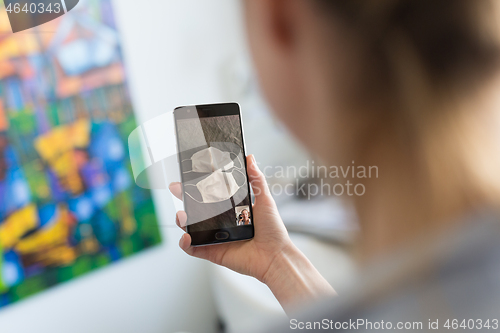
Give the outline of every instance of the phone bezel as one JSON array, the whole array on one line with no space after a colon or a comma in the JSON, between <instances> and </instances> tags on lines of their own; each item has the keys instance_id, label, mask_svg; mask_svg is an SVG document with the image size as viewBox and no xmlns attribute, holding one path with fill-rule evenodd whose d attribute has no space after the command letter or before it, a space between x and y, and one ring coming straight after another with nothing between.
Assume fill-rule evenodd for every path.
<instances>
[{"instance_id":1,"label":"phone bezel","mask_svg":"<svg viewBox=\"0 0 500 333\"><path fill-rule=\"evenodd\" d=\"M253 213L252 204L250 203L249 207L252 220L252 224L244 226L237 226L229 228L222 228L210 230L193 232L189 232L189 225L186 226L186 232L191 235L191 246L200 246L232 242L252 239L254 236L254 225L255 219ZM210 104L186 106L180 106L174 109L174 120L176 135L178 137L177 124L178 120L183 119L237 115L239 116L243 147L243 151L245 170L247 170L247 166L243 127L242 119L240 109L238 103L224 103L220 104ZM214 236L219 232L226 232L230 235L227 239L219 240ZM247 183L247 189L250 196L250 186L247 173L246 171ZM180 148L178 145L179 140L177 138L177 146L178 156L180 160ZM179 162L179 166L182 174L182 168ZM183 196L185 194L183 185ZM197 112L192 112L195 108ZM191 112L187 112L188 108ZM202 221L197 223L204 223Z\"/></svg>"}]
</instances>

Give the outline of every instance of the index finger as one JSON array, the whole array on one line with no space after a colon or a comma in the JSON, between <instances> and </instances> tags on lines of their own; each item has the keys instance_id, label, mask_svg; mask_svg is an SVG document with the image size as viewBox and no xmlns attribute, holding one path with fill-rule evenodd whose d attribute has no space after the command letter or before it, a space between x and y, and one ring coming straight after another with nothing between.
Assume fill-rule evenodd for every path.
<instances>
[{"instance_id":1,"label":"index finger","mask_svg":"<svg viewBox=\"0 0 500 333\"><path fill-rule=\"evenodd\" d=\"M182 200L182 187L180 182L173 182L169 184L169 189L172 194L179 199Z\"/></svg>"}]
</instances>

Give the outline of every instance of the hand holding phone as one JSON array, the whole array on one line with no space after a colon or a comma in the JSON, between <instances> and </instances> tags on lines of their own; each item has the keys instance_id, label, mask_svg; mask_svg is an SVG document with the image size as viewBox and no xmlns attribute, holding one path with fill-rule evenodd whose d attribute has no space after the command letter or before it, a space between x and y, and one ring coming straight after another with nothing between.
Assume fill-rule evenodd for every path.
<instances>
[{"instance_id":1,"label":"hand holding phone","mask_svg":"<svg viewBox=\"0 0 500 333\"><path fill-rule=\"evenodd\" d=\"M247 242L238 242L222 243L211 246L195 247L191 246L191 237L187 232L180 239L179 245L187 254L219 264L239 273L254 277L268 286L286 312L291 313L298 304L302 305L312 300L336 295L335 291L310 262L295 246L291 241L280 217L274 200L270 194L264 175L258 168L253 156L248 156L247 161L249 182L255 195L255 202L253 206L253 211L255 218L255 237ZM185 211L178 211L176 217L176 224L185 231L187 217ZM172 183L169 187L172 193L181 200L183 196L181 183Z\"/></svg>"},{"instance_id":2,"label":"hand holding phone","mask_svg":"<svg viewBox=\"0 0 500 333\"><path fill-rule=\"evenodd\" d=\"M275 203L269 191L267 183L263 174L257 167L254 157L250 154L247 158L247 169L249 182L255 195L255 201L253 205L254 225L255 233L254 238L246 242L221 243L213 246L195 247L191 246L191 236L186 232L179 241L179 245L186 253L197 258L201 258L226 267L239 273L252 276L264 282L265 275L275 257L283 252L287 248L293 246L281 219ZM183 210L176 213L176 224L186 231L187 215ZM182 187L180 183L172 183L169 187L170 191L179 199L183 199Z\"/></svg>"}]
</instances>

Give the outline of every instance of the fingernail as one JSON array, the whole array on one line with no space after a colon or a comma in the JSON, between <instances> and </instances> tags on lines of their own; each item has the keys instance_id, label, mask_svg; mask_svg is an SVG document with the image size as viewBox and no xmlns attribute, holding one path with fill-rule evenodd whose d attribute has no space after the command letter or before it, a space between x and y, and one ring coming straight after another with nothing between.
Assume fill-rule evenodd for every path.
<instances>
[{"instance_id":1,"label":"fingernail","mask_svg":"<svg viewBox=\"0 0 500 333\"><path fill-rule=\"evenodd\" d=\"M259 166L258 166L254 155L252 155L252 160L253 164L257 170L259 170Z\"/></svg>"},{"instance_id":2,"label":"fingernail","mask_svg":"<svg viewBox=\"0 0 500 333\"><path fill-rule=\"evenodd\" d=\"M179 247L184 250L184 242L185 234L183 234L180 239L179 242Z\"/></svg>"},{"instance_id":3,"label":"fingernail","mask_svg":"<svg viewBox=\"0 0 500 333\"><path fill-rule=\"evenodd\" d=\"M181 243L182 243L181 247L185 252L190 246L190 244L187 239L187 233L184 233L181 239Z\"/></svg>"}]
</instances>

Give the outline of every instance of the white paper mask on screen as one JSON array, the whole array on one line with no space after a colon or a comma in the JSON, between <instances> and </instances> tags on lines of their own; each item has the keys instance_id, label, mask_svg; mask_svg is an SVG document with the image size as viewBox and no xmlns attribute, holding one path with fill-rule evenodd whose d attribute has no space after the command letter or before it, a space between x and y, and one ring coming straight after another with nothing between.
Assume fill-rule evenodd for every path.
<instances>
[{"instance_id":1,"label":"white paper mask on screen","mask_svg":"<svg viewBox=\"0 0 500 333\"><path fill-rule=\"evenodd\" d=\"M182 173L194 172L205 173L209 173L213 172L217 170L227 170L231 169L234 165L234 163L230 156L231 152L224 152L214 147L209 147L194 153L190 159L181 160L182 162L190 160L192 161L192 170L186 171Z\"/></svg>"},{"instance_id":2,"label":"white paper mask on screen","mask_svg":"<svg viewBox=\"0 0 500 333\"><path fill-rule=\"evenodd\" d=\"M192 186L197 188L201 195L202 201L196 199L189 193L185 192L190 198L199 203L216 203L230 199L238 190L246 184L246 175L240 170L244 167L238 155L234 153L220 151L218 148L210 147L196 153L191 157L192 165L192 170L183 173L193 172L212 173L208 176L196 184L185 184L185 186ZM243 175L245 180L242 185L238 185L233 175L234 171L238 172ZM230 154L235 154L241 167L236 167L230 157Z\"/></svg>"}]
</instances>

